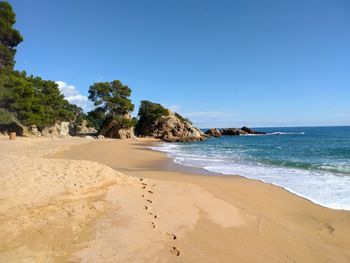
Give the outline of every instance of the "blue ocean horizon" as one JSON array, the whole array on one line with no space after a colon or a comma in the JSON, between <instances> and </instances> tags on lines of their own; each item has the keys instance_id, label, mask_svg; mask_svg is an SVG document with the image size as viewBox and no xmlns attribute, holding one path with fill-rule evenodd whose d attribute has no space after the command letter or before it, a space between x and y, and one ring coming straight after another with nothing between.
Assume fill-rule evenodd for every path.
<instances>
[{"instance_id":1,"label":"blue ocean horizon","mask_svg":"<svg viewBox=\"0 0 350 263\"><path fill-rule=\"evenodd\" d=\"M210 138L202 142L184 143L163 143L153 149L165 152L179 164L201 168L213 172L225 175L239 175L277 185L316 203L330 208L350 210L350 126L315 126L311 127L264 127L254 128L258 131L266 132L266 135L223 136L219 138Z\"/></svg>"}]
</instances>

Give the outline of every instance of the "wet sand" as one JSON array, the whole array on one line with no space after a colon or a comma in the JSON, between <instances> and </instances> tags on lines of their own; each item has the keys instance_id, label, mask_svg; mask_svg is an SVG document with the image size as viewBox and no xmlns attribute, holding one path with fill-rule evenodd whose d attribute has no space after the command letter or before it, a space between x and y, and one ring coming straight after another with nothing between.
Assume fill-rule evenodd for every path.
<instances>
[{"instance_id":1,"label":"wet sand","mask_svg":"<svg viewBox=\"0 0 350 263\"><path fill-rule=\"evenodd\" d=\"M350 258L350 213L346 211L335 210L322 207L276 186L236 176L222 176L197 169L174 164L165 154L148 149L150 142L136 141L112 141L110 142L95 142L81 146L72 147L70 151L62 154L66 158L94 160L107 165L125 174L151 180L160 189L156 191L158 199L154 201L154 206L161 207L163 220L168 221L177 226L174 230L180 237L176 242L176 246L181 252L181 261L207 262L348 262ZM226 204L221 207L210 202L215 198ZM179 223L195 216L190 213L195 213L196 220L191 220L191 224ZM204 196L194 194L198 189Z\"/></svg>"}]
</instances>

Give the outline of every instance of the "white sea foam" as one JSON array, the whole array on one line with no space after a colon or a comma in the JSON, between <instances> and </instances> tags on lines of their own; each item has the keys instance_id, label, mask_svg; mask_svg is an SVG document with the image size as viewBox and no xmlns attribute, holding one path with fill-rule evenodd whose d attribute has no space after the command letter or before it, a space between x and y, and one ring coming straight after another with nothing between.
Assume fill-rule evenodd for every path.
<instances>
[{"instance_id":1,"label":"white sea foam","mask_svg":"<svg viewBox=\"0 0 350 263\"><path fill-rule=\"evenodd\" d=\"M268 133L265 135L303 135L306 133L304 132L278 132L280 131L276 132Z\"/></svg>"},{"instance_id":2,"label":"white sea foam","mask_svg":"<svg viewBox=\"0 0 350 263\"><path fill-rule=\"evenodd\" d=\"M303 135L306 133L304 132L283 132L277 131L279 132L275 132L263 134L240 134L240 136L261 136L278 135Z\"/></svg>"},{"instance_id":3,"label":"white sea foam","mask_svg":"<svg viewBox=\"0 0 350 263\"><path fill-rule=\"evenodd\" d=\"M265 164L246 161L238 155L231 159L218 157L213 158L204 154L198 155L194 154L184 153L179 145L165 143L151 149L165 152L179 164L195 167L202 168L209 171L227 175L240 175L249 178L258 180L280 186L291 192L308 199L313 202L330 208L339 209L350 210L350 175L341 175L327 171L318 170L290 168L275 166L270 166Z\"/></svg>"}]
</instances>

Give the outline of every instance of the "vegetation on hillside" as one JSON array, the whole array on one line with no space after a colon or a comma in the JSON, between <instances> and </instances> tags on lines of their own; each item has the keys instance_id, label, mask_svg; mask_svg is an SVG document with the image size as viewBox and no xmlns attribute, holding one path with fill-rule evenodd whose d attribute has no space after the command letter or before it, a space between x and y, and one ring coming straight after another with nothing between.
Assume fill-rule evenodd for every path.
<instances>
[{"instance_id":1,"label":"vegetation on hillside","mask_svg":"<svg viewBox=\"0 0 350 263\"><path fill-rule=\"evenodd\" d=\"M111 82L103 82L95 83L89 87L89 99L93 101L96 108L92 111L88 113L88 117L95 126L99 130L104 126L109 125L113 120L113 126L120 129L126 129L131 127L135 125L135 120L130 118L130 114L133 110L134 106L129 98L131 94L131 89L118 80L115 80Z\"/></svg>"},{"instance_id":2,"label":"vegetation on hillside","mask_svg":"<svg viewBox=\"0 0 350 263\"><path fill-rule=\"evenodd\" d=\"M150 127L159 117L169 115L169 111L159 104L144 100L141 104L138 114L138 120L130 117L130 113L134 110L134 106L130 99L131 89L118 80L110 82L101 82L95 83L89 87L89 99L94 102L95 108L86 114L82 109L66 100L55 82L30 75L27 75L25 71L20 72L14 70L16 48L23 40L21 34L13 27L16 21L16 17L10 4L4 1L0 1L0 123L8 122L15 119L25 125L35 125L41 130L58 122L67 121L73 122L73 127L77 128L85 119L89 125L101 132L103 128L116 130L121 129L127 129L136 125L137 134L145 134ZM177 113L174 114L182 121L190 122Z\"/></svg>"},{"instance_id":3,"label":"vegetation on hillside","mask_svg":"<svg viewBox=\"0 0 350 263\"><path fill-rule=\"evenodd\" d=\"M151 102L147 100L146 100L141 101L141 102L138 114L139 119L136 126L136 130L137 134L142 135L148 135L148 133L149 129L152 125L159 117L164 116L168 116L169 114L168 110L165 108L160 104Z\"/></svg>"},{"instance_id":4,"label":"vegetation on hillside","mask_svg":"<svg viewBox=\"0 0 350 263\"><path fill-rule=\"evenodd\" d=\"M184 117L178 113L177 112L173 113L175 114L175 116L183 122L187 122L191 124L193 123L189 120L189 119Z\"/></svg>"},{"instance_id":5,"label":"vegetation on hillside","mask_svg":"<svg viewBox=\"0 0 350 263\"><path fill-rule=\"evenodd\" d=\"M147 100L142 100L141 103L138 114L138 121L136 125L136 130L137 134L142 135L149 135L149 133L151 129L154 124L160 117L169 115L169 110L164 107L160 104L151 102ZM190 120L186 118L185 118L178 113L174 112L175 116L181 121L183 122L187 122L190 124L192 124Z\"/></svg>"},{"instance_id":6,"label":"vegetation on hillside","mask_svg":"<svg viewBox=\"0 0 350 263\"><path fill-rule=\"evenodd\" d=\"M75 119L76 117L83 110L75 105L69 103L60 92L56 83L52 81L48 81L44 80L39 77L28 76L23 72L11 72L10 74L2 76L0 90L0 107L14 113L21 122L26 125L36 125L39 127L45 127L53 124L58 121L70 121Z\"/></svg>"},{"instance_id":7,"label":"vegetation on hillside","mask_svg":"<svg viewBox=\"0 0 350 263\"><path fill-rule=\"evenodd\" d=\"M8 124L13 121L14 116L9 112L5 110L0 108L0 123L3 124Z\"/></svg>"},{"instance_id":8,"label":"vegetation on hillside","mask_svg":"<svg viewBox=\"0 0 350 263\"><path fill-rule=\"evenodd\" d=\"M56 83L49 80L43 80L41 77L27 76L26 72L13 71L15 54L17 45L22 42L23 38L17 30L13 28L15 21L15 14L12 9L11 5L7 2L2 1L0 4L0 108L2 108L2 112L7 111L12 113L22 123L26 125L37 125L40 129L60 121L73 121L82 113L82 109L73 104L69 103L60 92Z\"/></svg>"}]
</instances>

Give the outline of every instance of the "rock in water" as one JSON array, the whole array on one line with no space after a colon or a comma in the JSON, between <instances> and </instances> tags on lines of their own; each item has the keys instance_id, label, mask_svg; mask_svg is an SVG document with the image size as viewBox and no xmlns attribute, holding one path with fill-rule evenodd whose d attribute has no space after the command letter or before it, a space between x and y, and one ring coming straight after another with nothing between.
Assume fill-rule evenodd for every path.
<instances>
[{"instance_id":1,"label":"rock in water","mask_svg":"<svg viewBox=\"0 0 350 263\"><path fill-rule=\"evenodd\" d=\"M245 134L247 133L241 130L242 129L234 128L223 128L225 129L221 129L221 131L220 131L222 135L238 135Z\"/></svg>"},{"instance_id":2,"label":"rock in water","mask_svg":"<svg viewBox=\"0 0 350 263\"><path fill-rule=\"evenodd\" d=\"M267 133L263 132L256 131L245 126L244 126L240 129L243 131L247 133L248 134L265 134Z\"/></svg>"},{"instance_id":3,"label":"rock in water","mask_svg":"<svg viewBox=\"0 0 350 263\"><path fill-rule=\"evenodd\" d=\"M214 137L219 137L221 136L221 132L217 129L216 128L212 128L205 132L206 135Z\"/></svg>"},{"instance_id":4,"label":"rock in water","mask_svg":"<svg viewBox=\"0 0 350 263\"><path fill-rule=\"evenodd\" d=\"M244 125L241 129L237 128L225 128L220 131L222 135L236 135L253 134L266 134L263 132L259 132L249 128L245 126Z\"/></svg>"}]
</instances>

